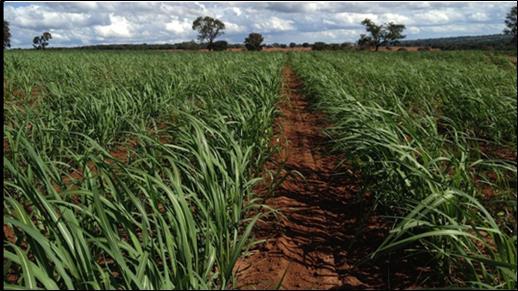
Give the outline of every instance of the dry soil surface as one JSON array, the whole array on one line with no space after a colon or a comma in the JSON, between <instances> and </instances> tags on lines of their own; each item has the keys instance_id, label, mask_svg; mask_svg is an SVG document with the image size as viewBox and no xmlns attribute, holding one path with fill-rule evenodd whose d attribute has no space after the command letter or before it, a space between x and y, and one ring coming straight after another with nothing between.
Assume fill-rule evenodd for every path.
<instances>
[{"instance_id":1,"label":"dry soil surface","mask_svg":"<svg viewBox=\"0 0 518 291\"><path fill-rule=\"evenodd\" d=\"M267 240L250 250L250 254L239 259L234 270L237 278L237 288L242 289L314 289L347 288L358 289L412 288L422 272L429 272L428 268L416 267L405 259L368 261L362 265L357 264L364 259L382 242L390 226L380 216L370 212L372 199L369 194L359 194L360 177L343 162L344 158L329 152L329 140L322 131L328 124L322 114L314 111L301 91L303 85L290 67L284 67L283 74L285 100L280 103L282 114L275 121L276 131L273 142L280 144L282 150L266 165L266 169L274 172L279 171L282 183L278 186L271 197L263 197L267 206L278 210L278 215L266 217L256 225L254 232L256 238ZM258 196L267 195L266 187L256 189Z\"/></svg>"}]
</instances>

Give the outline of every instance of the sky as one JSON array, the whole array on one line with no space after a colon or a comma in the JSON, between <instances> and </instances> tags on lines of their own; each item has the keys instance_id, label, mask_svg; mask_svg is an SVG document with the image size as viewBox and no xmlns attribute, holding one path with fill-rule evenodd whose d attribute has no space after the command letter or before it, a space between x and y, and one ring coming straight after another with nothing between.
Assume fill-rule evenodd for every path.
<instances>
[{"instance_id":1,"label":"sky","mask_svg":"<svg viewBox=\"0 0 518 291\"><path fill-rule=\"evenodd\" d=\"M226 26L225 33L217 39L235 43L242 43L247 35L252 32L262 33L266 43L295 43L323 41L331 43L354 42L365 32L360 22L367 17L379 24L390 22L406 24L406 39L413 39L501 33L505 27L504 18L516 1L498 2L472 2L150 2L4 2L4 20L10 21L11 45L14 49L32 47L32 38L47 30L54 36L49 46L64 47L100 44L133 43L173 43L185 41L196 40L196 32L192 30L192 22L199 16L211 16L222 20Z\"/></svg>"}]
</instances>

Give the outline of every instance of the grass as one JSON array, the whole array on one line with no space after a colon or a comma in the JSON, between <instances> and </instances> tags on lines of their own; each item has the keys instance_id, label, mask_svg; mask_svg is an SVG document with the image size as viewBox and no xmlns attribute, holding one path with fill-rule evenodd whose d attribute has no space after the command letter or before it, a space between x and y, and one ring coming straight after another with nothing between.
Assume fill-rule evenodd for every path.
<instances>
[{"instance_id":1,"label":"grass","mask_svg":"<svg viewBox=\"0 0 518 291\"><path fill-rule=\"evenodd\" d=\"M375 193L376 207L392 218L395 226L372 257L387 255L396 250L428 255L434 261L434 269L444 280L439 287L516 289L516 160L516 143L517 105L516 69L507 56L470 52L371 53L367 52L245 53L95 52L58 52L20 51L4 53L4 234L4 287L10 289L222 289L235 286L232 270L238 257L254 242L250 235L261 203L251 189L260 181L262 165L274 153L269 144L281 85L281 67L287 62L295 68L314 107L325 112L334 125L325 131L332 137L334 150L343 154L361 171L364 190Z\"/></svg>"},{"instance_id":2,"label":"grass","mask_svg":"<svg viewBox=\"0 0 518 291\"><path fill-rule=\"evenodd\" d=\"M306 94L312 96L316 107L327 113L335 126L327 131L334 140L335 150L346 153L368 182L364 190L376 193L378 206L395 219L395 227L373 256L389 253L394 249L401 248L418 253L426 253L435 260L435 268L445 279L443 286L486 288L516 288L516 220L512 217L516 216L516 161L497 155L500 149L516 149L516 70L505 56L489 56L476 52L454 53L328 53L292 54L292 62L305 83ZM490 212L487 206L495 206L485 199L480 181L500 200L497 209L508 209L513 216L501 217L496 211ZM481 152L482 143L491 144L494 152Z\"/></svg>"},{"instance_id":3,"label":"grass","mask_svg":"<svg viewBox=\"0 0 518 291\"><path fill-rule=\"evenodd\" d=\"M276 53L267 59L249 54L237 60L230 53L218 55L153 53L55 53L45 54L21 52L6 54L5 70L7 83L5 104L4 141L8 146L4 159L4 223L15 232L15 238L4 242L4 271L18 275L3 284L8 289L28 288L65 289L220 289L232 284L232 269L238 257L250 242L250 233L257 216L247 217L246 212L258 205L250 189L258 180L258 170L269 154L268 143L280 85L280 72L283 56ZM123 146L124 160L114 154ZM40 94L32 97L31 90L36 86ZM23 97L14 94L21 89ZM35 105L31 99L42 100Z\"/></svg>"}]
</instances>

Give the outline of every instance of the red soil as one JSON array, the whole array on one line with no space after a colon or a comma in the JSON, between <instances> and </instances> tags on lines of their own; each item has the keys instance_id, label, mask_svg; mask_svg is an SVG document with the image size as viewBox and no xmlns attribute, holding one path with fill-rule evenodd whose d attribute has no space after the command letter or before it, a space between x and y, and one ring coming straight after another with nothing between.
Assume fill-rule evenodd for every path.
<instances>
[{"instance_id":1,"label":"red soil","mask_svg":"<svg viewBox=\"0 0 518 291\"><path fill-rule=\"evenodd\" d=\"M5 224L3 226L4 238L8 241L12 243L15 243L16 241L16 236L13 230L9 225Z\"/></svg>"},{"instance_id":2,"label":"red soil","mask_svg":"<svg viewBox=\"0 0 518 291\"><path fill-rule=\"evenodd\" d=\"M7 101L11 105L21 107L25 103L32 107L37 105L37 102L39 102L43 92L42 88L37 85L31 88L31 92L29 95L20 89L15 89L10 93L6 92L5 86L4 89L4 96L13 95L8 100L4 99L4 106Z\"/></svg>"},{"instance_id":3,"label":"red soil","mask_svg":"<svg viewBox=\"0 0 518 291\"><path fill-rule=\"evenodd\" d=\"M378 51L398 51L399 49L403 49L410 52L417 52L420 50L418 49L423 49L423 47L405 47L393 46L391 47L379 47ZM428 51L441 51L440 49L436 48L429 48ZM374 51L375 50L374 48L370 49L370 50Z\"/></svg>"},{"instance_id":4,"label":"red soil","mask_svg":"<svg viewBox=\"0 0 518 291\"><path fill-rule=\"evenodd\" d=\"M379 215L369 214L371 208L372 196L367 194L361 195L359 191L360 179L349 167L339 163L345 158L329 153L329 141L321 130L327 126L322 114L311 111L309 103L299 91L302 85L290 68L286 67L283 72L287 100L280 106L283 115L276 119L276 128L280 128L274 138L281 147L280 153L267 163L266 169L274 172L280 169L281 179L285 179L274 192L273 197L263 197L268 194L266 189L256 189L257 194L265 199L265 204L279 211L277 217L270 216L257 223L254 232L256 239L263 239L267 241L256 246L250 251L250 255L239 259L234 270L237 280L237 289L274 289L279 284L282 289L377 288L402 288L415 286L419 273L430 272L429 268L414 269L408 260L397 257L394 265L385 260L371 261L361 265L356 265L375 250L387 234L390 226Z\"/></svg>"},{"instance_id":5,"label":"red soil","mask_svg":"<svg viewBox=\"0 0 518 291\"><path fill-rule=\"evenodd\" d=\"M485 155L490 158L495 158L504 160L509 161L516 161L517 157L517 153L516 148L505 147L501 146L492 145L488 143L481 142L480 144L479 142L480 151Z\"/></svg>"},{"instance_id":6,"label":"red soil","mask_svg":"<svg viewBox=\"0 0 518 291\"><path fill-rule=\"evenodd\" d=\"M3 140L3 153L9 152L10 149L8 140L4 137Z\"/></svg>"},{"instance_id":7,"label":"red soil","mask_svg":"<svg viewBox=\"0 0 518 291\"><path fill-rule=\"evenodd\" d=\"M305 47L283 48L277 48L273 47L271 48L263 48L263 51L269 52L282 51L310 51L312 50L311 47Z\"/></svg>"},{"instance_id":8,"label":"red soil","mask_svg":"<svg viewBox=\"0 0 518 291\"><path fill-rule=\"evenodd\" d=\"M311 47L304 48L306 47L302 47L288 48L290 47L284 48L279 48L281 47L275 48L267 48L265 47L261 50L264 52L271 52L282 51L286 52L291 51L311 51ZM190 50L178 49L169 49L166 51L174 51L172 52L179 51L192 51L205 52L209 52L209 50L207 49ZM225 50L227 51L236 52L245 52L248 50L245 48L229 48Z\"/></svg>"},{"instance_id":9,"label":"red soil","mask_svg":"<svg viewBox=\"0 0 518 291\"><path fill-rule=\"evenodd\" d=\"M312 47L296 47L292 48L288 47L284 48L276 47L268 48L266 47L262 49L262 52L285 52L294 51L303 52L312 51ZM401 48L407 51L411 52L415 52L419 51L420 47L402 47L394 46L389 48L385 47L379 47L378 51L397 51ZM229 48L225 51L242 52L247 51L245 48ZM188 51L190 50L176 49L168 49L167 51ZM196 50L191 50L193 51L206 52L210 51L207 49L200 49ZM440 51L440 49L436 48L430 48L429 51ZM374 51L376 49L372 48L368 50Z\"/></svg>"}]
</instances>

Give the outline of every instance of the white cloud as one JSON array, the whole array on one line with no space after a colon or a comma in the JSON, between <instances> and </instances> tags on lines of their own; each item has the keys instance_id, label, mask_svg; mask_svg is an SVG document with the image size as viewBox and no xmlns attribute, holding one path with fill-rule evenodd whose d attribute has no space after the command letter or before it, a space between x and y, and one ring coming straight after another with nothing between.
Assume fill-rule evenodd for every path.
<instances>
[{"instance_id":1,"label":"white cloud","mask_svg":"<svg viewBox=\"0 0 518 291\"><path fill-rule=\"evenodd\" d=\"M400 14L392 13L384 13L380 18L382 21L386 23L391 22L398 23L402 23L406 24L411 23L411 19L408 17Z\"/></svg>"},{"instance_id":2,"label":"white cloud","mask_svg":"<svg viewBox=\"0 0 518 291\"><path fill-rule=\"evenodd\" d=\"M52 39L54 40L69 41L70 39L67 35L51 30L50 29L51 36L52 34Z\"/></svg>"},{"instance_id":3,"label":"white cloud","mask_svg":"<svg viewBox=\"0 0 518 291\"><path fill-rule=\"evenodd\" d=\"M287 43L286 39L288 39L292 42L300 43L307 42L311 43L315 42L320 41L331 43L354 42L362 31L361 29L334 29L330 30L313 32L303 32L293 35L292 32L287 32L270 36L265 36L265 42L268 43L278 42L281 43Z\"/></svg>"},{"instance_id":4,"label":"white cloud","mask_svg":"<svg viewBox=\"0 0 518 291\"><path fill-rule=\"evenodd\" d=\"M255 24L254 27L257 29L269 32L276 31L286 31L293 30L295 29L293 20L287 20L279 18L275 16L271 17L265 21L260 22Z\"/></svg>"},{"instance_id":5,"label":"white cloud","mask_svg":"<svg viewBox=\"0 0 518 291\"><path fill-rule=\"evenodd\" d=\"M99 26L95 27L95 30L98 35L104 38L114 37L115 38L128 38L132 36L133 25L123 16L118 16L111 14L110 17L111 24L104 26Z\"/></svg>"},{"instance_id":6,"label":"white cloud","mask_svg":"<svg viewBox=\"0 0 518 291\"><path fill-rule=\"evenodd\" d=\"M407 33L410 34L417 34L422 31L421 30L419 27L413 26L408 26L406 29Z\"/></svg>"},{"instance_id":7,"label":"white cloud","mask_svg":"<svg viewBox=\"0 0 518 291\"><path fill-rule=\"evenodd\" d=\"M422 13L417 13L413 19L415 23L425 24L427 25L431 24L434 25L443 24L463 18L463 16L460 12L449 10L439 11L441 10L432 10Z\"/></svg>"},{"instance_id":8,"label":"white cloud","mask_svg":"<svg viewBox=\"0 0 518 291\"><path fill-rule=\"evenodd\" d=\"M191 32L192 32L192 23L187 21L185 19L181 21L177 20L172 20L171 22L167 23L166 24L166 30L174 33L178 35L185 35Z\"/></svg>"},{"instance_id":9,"label":"white cloud","mask_svg":"<svg viewBox=\"0 0 518 291\"><path fill-rule=\"evenodd\" d=\"M305 13L309 13L318 11L320 9L320 5L325 5L325 3L303 3L302 5L304 14Z\"/></svg>"},{"instance_id":10,"label":"white cloud","mask_svg":"<svg viewBox=\"0 0 518 291\"><path fill-rule=\"evenodd\" d=\"M242 13L241 9L237 7L233 7L232 10L235 14L236 16L240 16Z\"/></svg>"},{"instance_id":11,"label":"white cloud","mask_svg":"<svg viewBox=\"0 0 518 291\"><path fill-rule=\"evenodd\" d=\"M469 16L469 18L475 21L486 21L490 19L488 15L486 13L482 12L477 12Z\"/></svg>"},{"instance_id":12,"label":"white cloud","mask_svg":"<svg viewBox=\"0 0 518 291\"><path fill-rule=\"evenodd\" d=\"M266 8L275 11L286 13L293 13L308 12L308 10L312 10L316 8L317 4L315 3L305 3L283 2L267 2L266 4Z\"/></svg>"},{"instance_id":13,"label":"white cloud","mask_svg":"<svg viewBox=\"0 0 518 291\"><path fill-rule=\"evenodd\" d=\"M66 2L62 3L56 2L58 3L51 3L56 7L61 8L61 10L63 10L71 12L85 12L91 11L97 8L98 8L98 6L96 2L88 1L84 1L86 2Z\"/></svg>"},{"instance_id":14,"label":"white cloud","mask_svg":"<svg viewBox=\"0 0 518 291\"><path fill-rule=\"evenodd\" d=\"M239 25L231 22L226 21L225 24L225 31L228 33L240 33L245 32L245 27Z\"/></svg>"},{"instance_id":15,"label":"white cloud","mask_svg":"<svg viewBox=\"0 0 518 291\"><path fill-rule=\"evenodd\" d=\"M489 29L494 30L499 29L500 25L483 24L480 23L476 24L471 24L468 26L461 24L451 24L439 26L435 26L425 27L420 30L424 33L433 35L433 37L445 37L459 35L478 35L482 34Z\"/></svg>"},{"instance_id":16,"label":"white cloud","mask_svg":"<svg viewBox=\"0 0 518 291\"><path fill-rule=\"evenodd\" d=\"M155 43L176 42L194 39L196 34L192 29L192 21L199 16L216 16L226 24L225 35L221 38L233 42L241 42L251 31L263 34L266 42L313 42L318 41L335 42L356 41L364 30L360 22L367 17L377 23L393 22L406 24L407 28L403 33L408 35L408 39L449 36L499 33L503 30L505 16L515 2L499 2L495 3L479 2L307 2L300 3L280 2L46 2L24 3L6 2L4 6L4 18L10 22L13 47L32 47L32 37L46 31L51 31L55 36L51 42L50 46L68 46L104 43Z\"/></svg>"},{"instance_id":17,"label":"white cloud","mask_svg":"<svg viewBox=\"0 0 518 291\"><path fill-rule=\"evenodd\" d=\"M332 20L333 19L334 23L339 24L345 24L349 25L354 24L358 25L366 18L368 18L374 21L378 21L379 19L378 15L370 13L353 13L345 12L343 13L339 13L333 16Z\"/></svg>"},{"instance_id":18,"label":"white cloud","mask_svg":"<svg viewBox=\"0 0 518 291\"><path fill-rule=\"evenodd\" d=\"M23 28L35 29L39 28L44 30L48 30L54 28L67 28L80 27L89 25L102 24L108 20L100 15L91 15L82 13L70 12L55 12L38 5L31 6L23 7L26 9L14 9L11 7L4 12L7 17L10 20L11 24Z\"/></svg>"}]
</instances>

